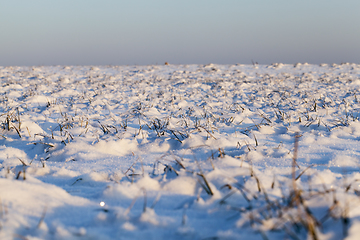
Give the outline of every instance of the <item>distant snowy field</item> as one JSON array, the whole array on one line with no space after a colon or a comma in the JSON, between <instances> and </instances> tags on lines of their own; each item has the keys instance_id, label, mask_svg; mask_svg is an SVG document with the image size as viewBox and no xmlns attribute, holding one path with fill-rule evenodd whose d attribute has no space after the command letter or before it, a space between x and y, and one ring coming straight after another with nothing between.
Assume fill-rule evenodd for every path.
<instances>
[{"instance_id":1,"label":"distant snowy field","mask_svg":"<svg viewBox=\"0 0 360 240\"><path fill-rule=\"evenodd\" d=\"M196 65L80 67L0 67L0 239L251 239L357 239L360 234L360 65L352 64L330 65L284 64L262 65L211 65Z\"/></svg>"}]
</instances>

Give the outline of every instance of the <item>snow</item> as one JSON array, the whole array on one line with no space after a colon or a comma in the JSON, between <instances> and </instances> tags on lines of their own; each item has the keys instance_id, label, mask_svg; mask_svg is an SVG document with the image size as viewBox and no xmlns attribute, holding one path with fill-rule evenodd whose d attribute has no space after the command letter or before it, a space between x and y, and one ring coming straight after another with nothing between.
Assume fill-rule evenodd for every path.
<instances>
[{"instance_id":1,"label":"snow","mask_svg":"<svg viewBox=\"0 0 360 240\"><path fill-rule=\"evenodd\" d=\"M226 65L96 66L0 67L0 239L273 239L357 239L360 216L360 146L359 98L360 94L360 65L350 63L327 65L297 64L293 65L277 63L270 65Z\"/></svg>"}]
</instances>

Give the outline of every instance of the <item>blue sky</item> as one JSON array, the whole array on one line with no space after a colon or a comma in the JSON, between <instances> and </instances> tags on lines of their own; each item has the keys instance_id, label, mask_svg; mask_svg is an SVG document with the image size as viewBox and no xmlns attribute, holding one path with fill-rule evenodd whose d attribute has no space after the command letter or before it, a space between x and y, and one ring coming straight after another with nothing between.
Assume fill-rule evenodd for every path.
<instances>
[{"instance_id":1,"label":"blue sky","mask_svg":"<svg viewBox=\"0 0 360 240\"><path fill-rule=\"evenodd\" d=\"M98 1L90 0L63 0L59 1L37 0L0 0L0 66L15 65L133 65L162 64L166 61L173 64L212 63L227 64L238 63L251 64L252 60L261 64L267 64L275 62L290 63L303 62L316 63L332 63L351 62L360 63L360 0L304 0L300 1L286 0L226 0L222 1L208 0L133 0L129 1L115 0Z\"/></svg>"}]
</instances>

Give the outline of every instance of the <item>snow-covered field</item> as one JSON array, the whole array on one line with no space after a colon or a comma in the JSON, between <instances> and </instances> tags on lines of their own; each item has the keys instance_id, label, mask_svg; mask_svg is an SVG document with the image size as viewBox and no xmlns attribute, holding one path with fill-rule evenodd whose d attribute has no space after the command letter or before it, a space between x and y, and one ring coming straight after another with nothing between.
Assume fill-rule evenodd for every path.
<instances>
[{"instance_id":1,"label":"snow-covered field","mask_svg":"<svg viewBox=\"0 0 360 240\"><path fill-rule=\"evenodd\" d=\"M360 234L360 101L360 65L352 64L330 65L284 64L260 65L211 65L198 65L78 67L0 67L0 239L273 239L357 239Z\"/></svg>"}]
</instances>

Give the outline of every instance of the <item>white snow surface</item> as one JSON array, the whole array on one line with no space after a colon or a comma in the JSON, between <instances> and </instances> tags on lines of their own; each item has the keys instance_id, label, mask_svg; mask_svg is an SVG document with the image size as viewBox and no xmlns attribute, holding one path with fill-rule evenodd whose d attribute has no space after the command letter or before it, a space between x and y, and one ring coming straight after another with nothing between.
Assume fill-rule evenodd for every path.
<instances>
[{"instance_id":1,"label":"white snow surface","mask_svg":"<svg viewBox=\"0 0 360 240\"><path fill-rule=\"evenodd\" d=\"M360 65L346 63L338 65L285 64L259 65L226 65L98 66L0 67L0 239L257 239L358 239L360 220L360 121Z\"/></svg>"}]
</instances>

